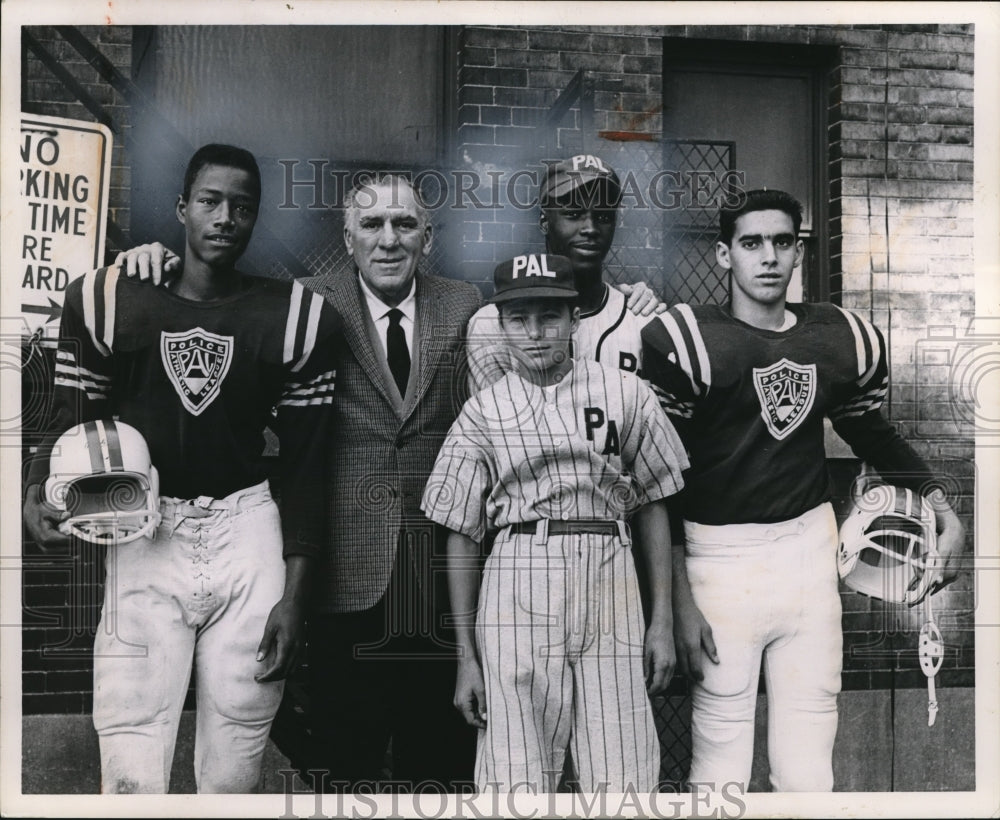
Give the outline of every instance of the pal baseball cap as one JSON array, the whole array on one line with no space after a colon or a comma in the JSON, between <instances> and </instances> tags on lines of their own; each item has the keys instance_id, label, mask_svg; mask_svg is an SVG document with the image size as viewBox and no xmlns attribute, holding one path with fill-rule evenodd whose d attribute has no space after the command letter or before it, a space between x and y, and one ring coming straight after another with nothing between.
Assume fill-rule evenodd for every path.
<instances>
[{"instance_id":1,"label":"pal baseball cap","mask_svg":"<svg viewBox=\"0 0 1000 820\"><path fill-rule=\"evenodd\" d=\"M621 195L621 183L615 171L600 158L589 154L581 154L560 161L549 166L539 186L538 198L541 205L545 205L553 201L564 199L582 187L595 182L603 182L607 185L609 197L612 204L617 205Z\"/></svg>"},{"instance_id":2,"label":"pal baseball cap","mask_svg":"<svg viewBox=\"0 0 1000 820\"><path fill-rule=\"evenodd\" d=\"M497 304L515 299L528 298L556 297L566 299L575 299L578 295L571 261L565 257L551 254L525 254L501 263L494 270L495 293L488 301Z\"/></svg>"}]
</instances>

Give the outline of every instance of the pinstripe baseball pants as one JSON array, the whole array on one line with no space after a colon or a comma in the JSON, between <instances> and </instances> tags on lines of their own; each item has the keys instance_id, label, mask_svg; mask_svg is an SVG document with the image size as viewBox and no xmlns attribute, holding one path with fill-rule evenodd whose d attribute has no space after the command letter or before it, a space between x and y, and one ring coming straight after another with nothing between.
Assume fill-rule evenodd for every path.
<instances>
[{"instance_id":1,"label":"pinstripe baseball pants","mask_svg":"<svg viewBox=\"0 0 1000 820\"><path fill-rule=\"evenodd\" d=\"M282 696L283 682L257 683L252 676L259 670L255 655L269 612L282 595L285 571L278 511L265 482L222 499L191 502L161 497L162 521L153 540L145 538L108 550L105 598L94 653L94 723L100 739L103 793L165 793L168 789L178 726L192 667L196 668L197 713L194 770L199 793L254 793L269 730Z\"/></svg>"},{"instance_id":2,"label":"pinstripe baseball pants","mask_svg":"<svg viewBox=\"0 0 1000 820\"><path fill-rule=\"evenodd\" d=\"M758 683L763 658L768 700L768 749L771 785L774 791L831 791L833 787L832 754L838 719L837 707L842 661L841 609L836 565L837 527L831 505L827 502L791 520L772 524L735 524L714 527L685 521L687 568L693 598L711 627L721 664L703 663L704 680L692 686L692 761L690 780L717 789L728 782L750 782Z\"/></svg>"},{"instance_id":3,"label":"pinstripe baseball pants","mask_svg":"<svg viewBox=\"0 0 1000 820\"><path fill-rule=\"evenodd\" d=\"M476 784L480 792L534 789L538 792L555 792L569 745L582 791L622 792L628 786L641 793L654 790L659 770L659 746L642 670L644 623L632 553L619 537L594 534L550 535L547 539L504 531L498 537L484 568L476 630L486 687L487 728L479 733L476 761Z\"/></svg>"}]
</instances>

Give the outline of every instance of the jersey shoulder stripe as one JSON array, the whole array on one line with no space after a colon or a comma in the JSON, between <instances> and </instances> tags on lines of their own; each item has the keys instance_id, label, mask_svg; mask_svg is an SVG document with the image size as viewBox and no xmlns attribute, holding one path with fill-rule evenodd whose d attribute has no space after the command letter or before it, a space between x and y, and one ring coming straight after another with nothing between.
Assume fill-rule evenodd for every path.
<instances>
[{"instance_id":1,"label":"jersey shoulder stripe","mask_svg":"<svg viewBox=\"0 0 1000 820\"><path fill-rule=\"evenodd\" d=\"M691 307L685 304L679 304L657 317L668 335L676 358L676 363L685 374L690 382L693 394L697 397L703 397L711 387L711 366L706 346L699 327L697 318Z\"/></svg>"},{"instance_id":2,"label":"jersey shoulder stripe","mask_svg":"<svg viewBox=\"0 0 1000 820\"><path fill-rule=\"evenodd\" d=\"M305 406L321 404L327 405L332 404L335 387L336 370L330 370L319 374L313 378L302 382L288 383L284 392L279 402L279 406Z\"/></svg>"},{"instance_id":3,"label":"jersey shoulder stripe","mask_svg":"<svg viewBox=\"0 0 1000 820\"><path fill-rule=\"evenodd\" d=\"M291 366L292 372L298 372L307 363L315 345L324 298L317 293L308 290L296 280L292 285L289 299L284 338L283 353L283 363Z\"/></svg>"},{"instance_id":4,"label":"jersey shoulder stripe","mask_svg":"<svg viewBox=\"0 0 1000 820\"><path fill-rule=\"evenodd\" d=\"M676 311L684 320L683 327L693 352L693 359L697 360L697 370L706 393L710 389L712 381L711 367L707 347L703 338L695 312L689 305L683 303L676 305Z\"/></svg>"},{"instance_id":5,"label":"jersey shoulder stripe","mask_svg":"<svg viewBox=\"0 0 1000 820\"><path fill-rule=\"evenodd\" d=\"M113 349L119 268L114 266L90 271L84 275L82 285L82 302L85 327L96 349L105 357L109 356Z\"/></svg>"},{"instance_id":6,"label":"jersey shoulder stripe","mask_svg":"<svg viewBox=\"0 0 1000 820\"><path fill-rule=\"evenodd\" d=\"M687 402L680 400L651 381L650 385L662 409L669 415L684 418L693 418L694 406L693 402Z\"/></svg>"},{"instance_id":7,"label":"jersey shoulder stripe","mask_svg":"<svg viewBox=\"0 0 1000 820\"><path fill-rule=\"evenodd\" d=\"M94 400L107 399L110 395L112 379L108 376L96 373L79 365L74 354L71 349L59 348L56 352L54 374L54 385L80 390L85 393L88 399Z\"/></svg>"},{"instance_id":8,"label":"jersey shoulder stripe","mask_svg":"<svg viewBox=\"0 0 1000 820\"><path fill-rule=\"evenodd\" d=\"M869 412L880 409L884 403L888 389L883 388L870 391L843 405L831 411L829 415L832 420L839 420L845 418L862 416Z\"/></svg>"},{"instance_id":9,"label":"jersey shoulder stripe","mask_svg":"<svg viewBox=\"0 0 1000 820\"><path fill-rule=\"evenodd\" d=\"M882 354L882 346L877 332L873 325L865 319L851 311L835 306L847 323L850 328L854 341L857 360L857 383L861 386L866 385L878 368Z\"/></svg>"}]
</instances>

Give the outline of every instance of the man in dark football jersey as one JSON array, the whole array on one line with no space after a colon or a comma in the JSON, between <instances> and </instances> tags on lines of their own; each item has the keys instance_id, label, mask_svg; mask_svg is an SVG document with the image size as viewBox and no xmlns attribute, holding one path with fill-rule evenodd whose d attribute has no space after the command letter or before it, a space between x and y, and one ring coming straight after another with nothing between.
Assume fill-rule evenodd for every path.
<instances>
[{"instance_id":1,"label":"man in dark football jersey","mask_svg":"<svg viewBox=\"0 0 1000 820\"><path fill-rule=\"evenodd\" d=\"M257 788L267 735L282 695L283 683L303 643L306 587L327 534L323 502L339 318L321 299L298 284L243 275L235 266L251 239L261 195L260 172L252 153L232 146L212 144L200 148L190 160L175 212L186 233L183 267L169 288L151 288L111 267L88 273L67 287L56 361L52 438L30 467L24 513L28 533L44 548L67 540L58 527L64 517L41 495L53 440L77 424L115 417L142 433L160 478L159 527L153 536L108 546L105 596L94 656L94 722L100 741L103 792L167 792L178 725L193 665L198 679L195 778L199 792L253 792ZM281 517L271 495L262 453L264 427L272 427L280 438Z\"/></svg>"},{"instance_id":2,"label":"man in dark football jersey","mask_svg":"<svg viewBox=\"0 0 1000 820\"><path fill-rule=\"evenodd\" d=\"M830 419L836 432L887 481L930 494L935 476L879 412L888 388L887 350L881 332L861 316L827 303L786 303L788 283L803 254L800 204L786 192L755 190L721 213L717 261L732 274L729 306L675 306L642 329L644 369L689 450L691 465L680 500L686 544L674 554L675 635L679 668L693 679L691 784L719 788L725 783L750 781L757 687L762 659L766 659L770 780L775 791L828 791L833 787L832 758L842 657L841 614L836 563L838 536L824 454L824 416ZM963 527L938 490L934 496L941 561L929 586L932 591L955 576L954 560L963 547Z\"/></svg>"}]
</instances>

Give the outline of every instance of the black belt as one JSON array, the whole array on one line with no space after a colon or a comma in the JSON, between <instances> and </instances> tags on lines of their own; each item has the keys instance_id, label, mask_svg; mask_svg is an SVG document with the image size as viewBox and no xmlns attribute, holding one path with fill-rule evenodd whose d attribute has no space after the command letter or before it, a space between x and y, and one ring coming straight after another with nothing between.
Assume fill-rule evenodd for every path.
<instances>
[{"instance_id":1,"label":"black belt","mask_svg":"<svg viewBox=\"0 0 1000 820\"><path fill-rule=\"evenodd\" d=\"M548 534L553 535L587 534L618 535L624 531L619 520L597 519L548 519ZM540 521L520 522L510 525L510 529L513 534L535 535Z\"/></svg>"}]
</instances>

